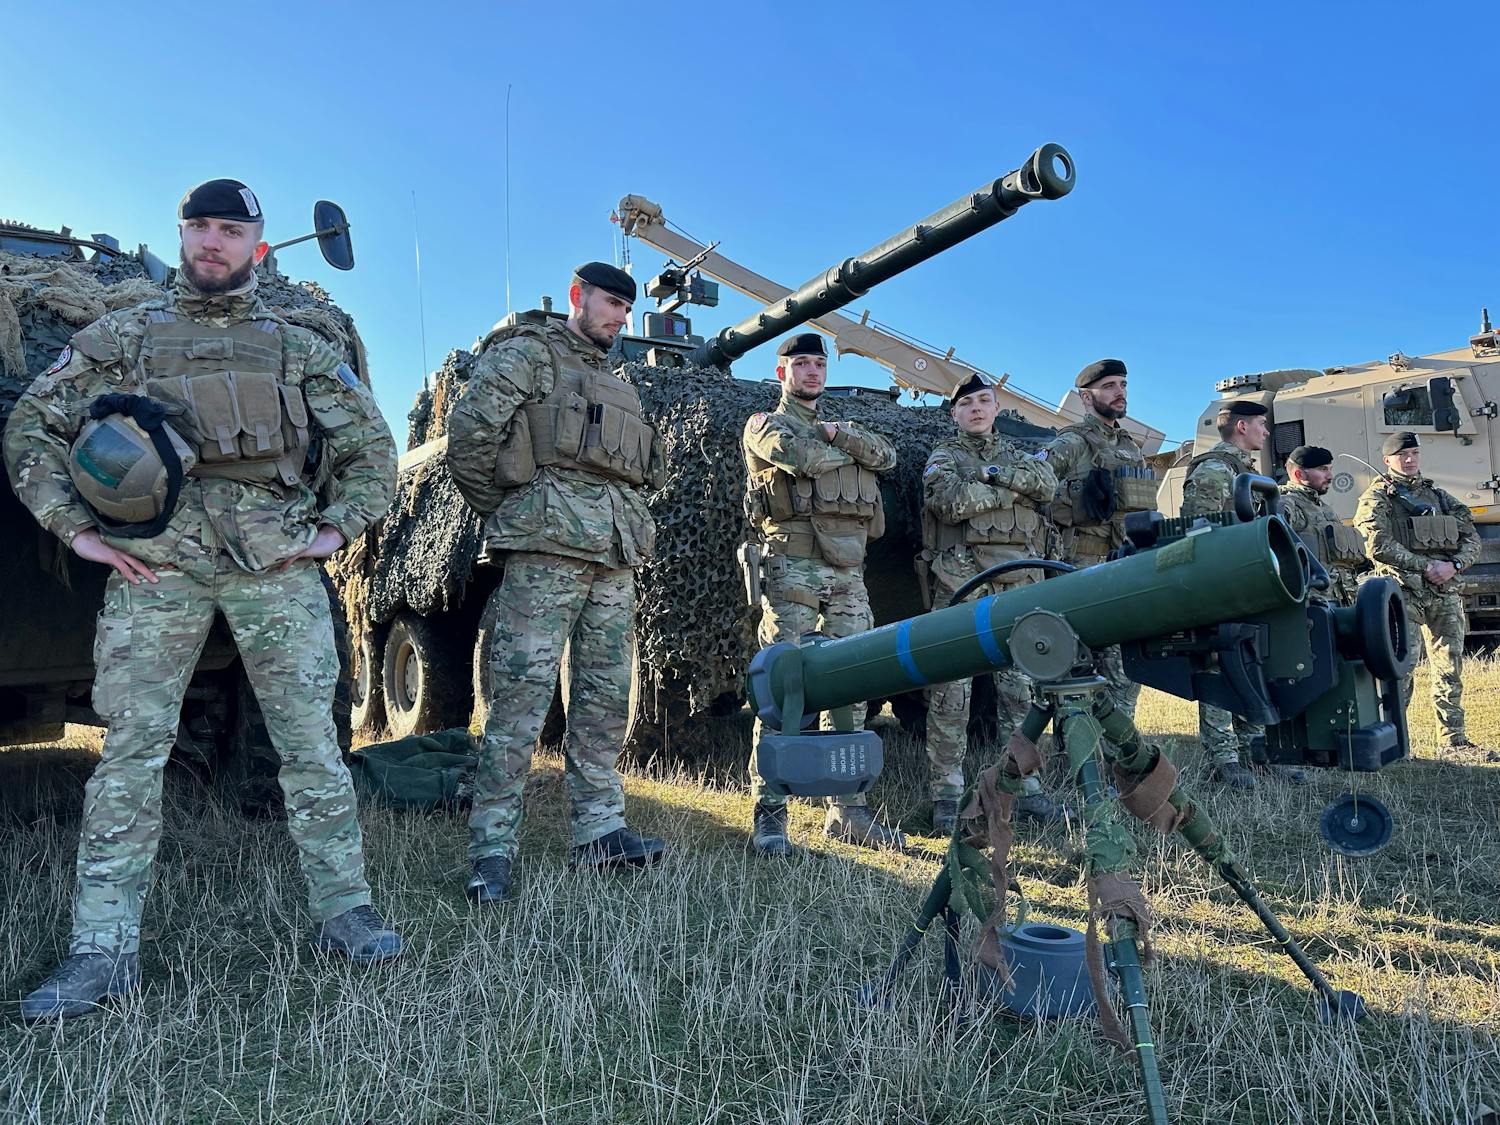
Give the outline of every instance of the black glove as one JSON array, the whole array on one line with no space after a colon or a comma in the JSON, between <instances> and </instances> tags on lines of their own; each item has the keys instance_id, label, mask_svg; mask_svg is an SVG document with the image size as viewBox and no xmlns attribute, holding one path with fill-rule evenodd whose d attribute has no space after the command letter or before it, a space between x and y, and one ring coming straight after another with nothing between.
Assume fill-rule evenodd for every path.
<instances>
[{"instance_id":1,"label":"black glove","mask_svg":"<svg viewBox=\"0 0 1500 1125\"><path fill-rule=\"evenodd\" d=\"M1080 506L1085 516L1092 522L1104 522L1109 520L1115 512L1116 502L1113 480L1110 471L1100 468L1094 468L1084 478L1079 497Z\"/></svg>"}]
</instances>

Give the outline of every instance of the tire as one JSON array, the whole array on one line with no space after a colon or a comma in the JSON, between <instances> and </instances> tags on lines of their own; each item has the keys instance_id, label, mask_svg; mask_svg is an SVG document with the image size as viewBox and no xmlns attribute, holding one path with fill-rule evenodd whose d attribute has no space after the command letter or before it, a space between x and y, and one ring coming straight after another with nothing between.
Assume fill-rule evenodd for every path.
<instances>
[{"instance_id":1,"label":"tire","mask_svg":"<svg viewBox=\"0 0 1500 1125\"><path fill-rule=\"evenodd\" d=\"M463 723L470 705L469 679L457 655L458 647L435 620L404 611L392 621L382 655L381 682L388 728L393 739L446 729Z\"/></svg>"},{"instance_id":2,"label":"tire","mask_svg":"<svg viewBox=\"0 0 1500 1125\"><path fill-rule=\"evenodd\" d=\"M351 646L352 665L349 672L351 713L350 719L352 729L369 732L380 731L385 721L385 706L381 678L381 646L372 626L367 626L357 645Z\"/></svg>"},{"instance_id":3,"label":"tire","mask_svg":"<svg viewBox=\"0 0 1500 1125\"><path fill-rule=\"evenodd\" d=\"M489 702L493 697L493 680L490 664L490 655L499 609L501 588L497 586L487 599L478 624L472 658L473 703L470 720L471 729L482 733L486 724L489 710ZM560 745L565 734L566 724L559 686L555 691L544 722L540 739L540 745L553 746Z\"/></svg>"}]
</instances>

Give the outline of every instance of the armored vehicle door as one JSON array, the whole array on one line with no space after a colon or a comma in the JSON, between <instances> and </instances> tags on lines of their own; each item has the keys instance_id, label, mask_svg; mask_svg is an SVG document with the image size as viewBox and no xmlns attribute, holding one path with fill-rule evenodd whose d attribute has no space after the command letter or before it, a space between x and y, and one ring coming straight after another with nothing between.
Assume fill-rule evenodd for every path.
<instances>
[{"instance_id":1,"label":"armored vehicle door","mask_svg":"<svg viewBox=\"0 0 1500 1125\"><path fill-rule=\"evenodd\" d=\"M1433 356L1410 362L1397 354L1366 387L1368 460L1380 465L1380 445L1388 435L1400 430L1411 430L1419 436L1422 445L1421 472L1472 508L1490 507L1500 501L1500 480L1496 479L1498 455L1493 415L1500 392L1500 364L1471 364Z\"/></svg>"}]
</instances>

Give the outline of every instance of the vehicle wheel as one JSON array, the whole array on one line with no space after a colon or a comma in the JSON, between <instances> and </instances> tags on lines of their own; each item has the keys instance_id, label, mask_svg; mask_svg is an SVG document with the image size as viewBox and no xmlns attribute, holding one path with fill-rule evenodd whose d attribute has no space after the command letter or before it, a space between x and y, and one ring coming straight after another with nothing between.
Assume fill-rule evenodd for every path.
<instances>
[{"instance_id":1,"label":"vehicle wheel","mask_svg":"<svg viewBox=\"0 0 1500 1125\"><path fill-rule=\"evenodd\" d=\"M919 741L926 740L927 708L924 693L920 691L902 693L889 698L889 703L893 714L903 731L914 740Z\"/></svg>"},{"instance_id":2,"label":"vehicle wheel","mask_svg":"<svg viewBox=\"0 0 1500 1125\"><path fill-rule=\"evenodd\" d=\"M349 678L350 685L351 725L353 729L371 732L379 731L385 722L385 707L381 681L380 647L373 626L367 626L356 645L351 646L352 665Z\"/></svg>"},{"instance_id":3,"label":"vehicle wheel","mask_svg":"<svg viewBox=\"0 0 1500 1125\"><path fill-rule=\"evenodd\" d=\"M388 727L393 739L445 729L462 723L469 704L468 680L455 651L457 647L434 620L404 611L392 621L383 651L381 681Z\"/></svg>"}]
</instances>

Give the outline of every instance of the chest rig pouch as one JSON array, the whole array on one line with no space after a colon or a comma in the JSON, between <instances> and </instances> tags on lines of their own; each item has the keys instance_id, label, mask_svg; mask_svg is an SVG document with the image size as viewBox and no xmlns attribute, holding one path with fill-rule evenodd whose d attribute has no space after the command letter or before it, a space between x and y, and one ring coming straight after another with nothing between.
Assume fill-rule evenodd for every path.
<instances>
[{"instance_id":1,"label":"chest rig pouch","mask_svg":"<svg viewBox=\"0 0 1500 1125\"><path fill-rule=\"evenodd\" d=\"M1396 523L1398 536L1408 548L1419 554L1438 554L1457 550L1460 544L1460 530L1457 518L1449 515L1432 514L1399 517Z\"/></svg>"},{"instance_id":2,"label":"chest rig pouch","mask_svg":"<svg viewBox=\"0 0 1500 1125\"><path fill-rule=\"evenodd\" d=\"M147 396L166 403L172 412L171 423L195 449L198 460L190 475L291 486L300 482L310 440L309 412L301 388L285 383L279 321L263 319L217 328L180 319L168 310L155 310L150 315L139 359L139 371Z\"/></svg>"},{"instance_id":3,"label":"chest rig pouch","mask_svg":"<svg viewBox=\"0 0 1500 1125\"><path fill-rule=\"evenodd\" d=\"M1108 474L1115 515L1111 521L1122 531L1124 515L1131 512L1154 510L1159 481L1137 452L1133 457L1093 425L1066 426L1060 433L1075 433L1086 443L1090 452L1090 469L1103 469ZM1080 532L1094 530L1096 535L1107 538L1110 531L1109 524L1089 519L1081 506L1080 498L1086 482L1086 474L1061 483L1050 515L1061 528L1078 528Z\"/></svg>"},{"instance_id":4,"label":"chest rig pouch","mask_svg":"<svg viewBox=\"0 0 1500 1125\"><path fill-rule=\"evenodd\" d=\"M748 512L764 533L787 523L800 523L810 527L815 552L833 565L852 566L861 563L868 542L884 534L885 520L878 477L872 470L853 462L812 477L798 477L755 458L749 466Z\"/></svg>"},{"instance_id":5,"label":"chest rig pouch","mask_svg":"<svg viewBox=\"0 0 1500 1125\"><path fill-rule=\"evenodd\" d=\"M556 373L553 389L542 401L525 403L516 414L496 460L496 483L505 488L528 484L541 466L559 466L583 469L640 486L647 480L656 435L654 429L642 419L639 393L633 385L613 375L592 370L568 350L553 346L541 333L534 333L552 352Z\"/></svg>"},{"instance_id":6,"label":"chest rig pouch","mask_svg":"<svg viewBox=\"0 0 1500 1125\"><path fill-rule=\"evenodd\" d=\"M1330 520L1311 526L1302 538L1304 542L1325 566L1355 566L1365 561L1366 556L1363 538L1358 530L1337 520Z\"/></svg>"}]
</instances>

